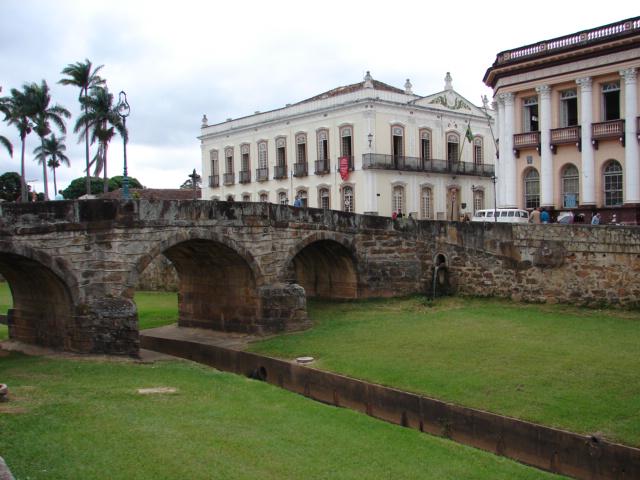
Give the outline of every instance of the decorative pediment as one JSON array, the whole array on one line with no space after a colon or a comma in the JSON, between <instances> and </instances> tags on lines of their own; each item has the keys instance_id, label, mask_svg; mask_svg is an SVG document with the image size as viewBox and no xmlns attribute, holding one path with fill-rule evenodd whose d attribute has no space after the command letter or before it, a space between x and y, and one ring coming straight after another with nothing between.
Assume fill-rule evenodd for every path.
<instances>
[{"instance_id":1,"label":"decorative pediment","mask_svg":"<svg viewBox=\"0 0 640 480\"><path fill-rule=\"evenodd\" d=\"M458 93L453 90L446 90L441 92L418 99L413 102L414 104L422 106L428 106L434 108L461 113L480 115L484 115L484 112L478 107L472 104Z\"/></svg>"}]
</instances>

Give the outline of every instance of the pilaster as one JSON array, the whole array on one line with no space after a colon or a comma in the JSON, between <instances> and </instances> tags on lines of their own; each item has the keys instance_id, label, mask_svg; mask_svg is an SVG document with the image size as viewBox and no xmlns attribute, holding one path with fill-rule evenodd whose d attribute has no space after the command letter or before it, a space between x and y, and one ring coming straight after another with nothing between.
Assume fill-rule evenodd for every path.
<instances>
[{"instance_id":1,"label":"pilaster","mask_svg":"<svg viewBox=\"0 0 640 480\"><path fill-rule=\"evenodd\" d=\"M502 124L504 128L500 131L505 133L501 136L501 143L505 143L501 150L503 155L502 180L498 179L498 182L501 186L501 191L505 192L503 199L503 206L509 208L517 206L516 197L516 187L517 185L515 157L513 151L513 139L515 124L514 93L503 93L500 97L504 103L504 119Z\"/></svg>"},{"instance_id":2,"label":"pilaster","mask_svg":"<svg viewBox=\"0 0 640 480\"><path fill-rule=\"evenodd\" d=\"M624 92L625 100L625 166L624 179L625 183L624 196L624 200L626 204L635 204L640 203L640 163L638 143L636 137L636 119L638 115L637 98L637 68L630 68L620 71L620 75L624 81L625 88Z\"/></svg>"},{"instance_id":3,"label":"pilaster","mask_svg":"<svg viewBox=\"0 0 640 480\"><path fill-rule=\"evenodd\" d=\"M554 203L554 198L553 185L554 181L553 168L553 162L550 141L551 117L551 88L547 85L536 86L536 91L539 95L540 99L540 110L539 114L540 118L541 151L540 152L541 161L540 184L540 206L553 207Z\"/></svg>"},{"instance_id":4,"label":"pilaster","mask_svg":"<svg viewBox=\"0 0 640 480\"><path fill-rule=\"evenodd\" d=\"M584 77L576 79L576 83L580 86L580 109L581 143L582 147L581 158L581 175L580 198L580 204L584 206L596 204L595 180L595 168L594 151L591 142L591 133L593 117L592 106L592 77Z\"/></svg>"}]
</instances>

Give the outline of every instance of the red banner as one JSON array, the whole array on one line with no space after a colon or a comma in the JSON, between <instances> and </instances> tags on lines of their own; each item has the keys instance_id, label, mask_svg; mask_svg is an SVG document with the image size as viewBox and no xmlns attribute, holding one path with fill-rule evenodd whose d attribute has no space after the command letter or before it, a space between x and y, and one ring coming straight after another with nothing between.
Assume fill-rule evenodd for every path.
<instances>
[{"instance_id":1,"label":"red banner","mask_svg":"<svg viewBox=\"0 0 640 480\"><path fill-rule=\"evenodd\" d=\"M345 181L348 179L349 173L349 158L346 156L344 156L339 158L339 170L342 180Z\"/></svg>"}]
</instances>

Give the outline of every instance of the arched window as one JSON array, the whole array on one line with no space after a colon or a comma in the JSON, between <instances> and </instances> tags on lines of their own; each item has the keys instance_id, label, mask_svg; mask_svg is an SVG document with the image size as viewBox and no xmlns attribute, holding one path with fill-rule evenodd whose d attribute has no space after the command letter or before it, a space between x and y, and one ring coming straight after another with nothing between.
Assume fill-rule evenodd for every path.
<instances>
[{"instance_id":1,"label":"arched window","mask_svg":"<svg viewBox=\"0 0 640 480\"><path fill-rule=\"evenodd\" d=\"M296 163L301 164L307 164L307 137L306 133L300 133L296 135Z\"/></svg>"},{"instance_id":2,"label":"arched window","mask_svg":"<svg viewBox=\"0 0 640 480\"><path fill-rule=\"evenodd\" d=\"M344 186L342 190L342 199L343 211L348 212L355 212L355 207L354 190L352 186Z\"/></svg>"},{"instance_id":3,"label":"arched window","mask_svg":"<svg viewBox=\"0 0 640 480\"><path fill-rule=\"evenodd\" d=\"M262 141L257 144L258 150L258 167L256 171L256 181L264 181L268 180L268 149L266 141Z\"/></svg>"},{"instance_id":4,"label":"arched window","mask_svg":"<svg viewBox=\"0 0 640 480\"><path fill-rule=\"evenodd\" d=\"M210 151L211 173L213 175L218 175L219 173L218 152L218 150L212 150Z\"/></svg>"},{"instance_id":5,"label":"arched window","mask_svg":"<svg viewBox=\"0 0 640 480\"><path fill-rule=\"evenodd\" d=\"M430 161L432 159L431 146L431 131L427 129L421 129L420 132L420 157L423 163Z\"/></svg>"},{"instance_id":6,"label":"arched window","mask_svg":"<svg viewBox=\"0 0 640 480\"><path fill-rule=\"evenodd\" d=\"M264 192L266 193L260 193L260 202L264 203L268 203L269 200L268 193Z\"/></svg>"},{"instance_id":7,"label":"arched window","mask_svg":"<svg viewBox=\"0 0 640 480\"><path fill-rule=\"evenodd\" d=\"M538 208L540 205L540 180L538 171L532 167L524 174L524 192L525 208Z\"/></svg>"},{"instance_id":8,"label":"arched window","mask_svg":"<svg viewBox=\"0 0 640 480\"><path fill-rule=\"evenodd\" d=\"M404 156L404 127L400 125L394 125L391 127L392 143L392 155L396 158Z\"/></svg>"},{"instance_id":9,"label":"arched window","mask_svg":"<svg viewBox=\"0 0 640 480\"><path fill-rule=\"evenodd\" d=\"M455 163L459 161L459 144L460 142L459 135L455 133L448 133L447 136L447 164L450 168L454 162Z\"/></svg>"},{"instance_id":10,"label":"arched window","mask_svg":"<svg viewBox=\"0 0 640 480\"><path fill-rule=\"evenodd\" d=\"M474 215L477 210L483 210L484 208L484 191L480 189L475 189L473 192L473 211Z\"/></svg>"},{"instance_id":11,"label":"arched window","mask_svg":"<svg viewBox=\"0 0 640 480\"><path fill-rule=\"evenodd\" d=\"M241 150L241 171L249 172L250 168L250 148L249 144L244 144L240 146Z\"/></svg>"},{"instance_id":12,"label":"arched window","mask_svg":"<svg viewBox=\"0 0 640 480\"><path fill-rule=\"evenodd\" d=\"M226 168L225 173L230 174L234 173L234 167L233 162L234 164L233 155L233 148L230 147L225 149L225 166Z\"/></svg>"},{"instance_id":13,"label":"arched window","mask_svg":"<svg viewBox=\"0 0 640 480\"><path fill-rule=\"evenodd\" d=\"M251 195L249 194L243 194L242 199L243 202L250 202L251 200Z\"/></svg>"},{"instance_id":14,"label":"arched window","mask_svg":"<svg viewBox=\"0 0 640 480\"><path fill-rule=\"evenodd\" d=\"M330 192L328 188L320 188L318 192L318 204L320 208L325 209L330 209Z\"/></svg>"},{"instance_id":15,"label":"arched window","mask_svg":"<svg viewBox=\"0 0 640 480\"><path fill-rule=\"evenodd\" d=\"M287 192L283 191L282 191L278 193L278 203L281 205L288 205L288 201Z\"/></svg>"},{"instance_id":16,"label":"arched window","mask_svg":"<svg viewBox=\"0 0 640 480\"><path fill-rule=\"evenodd\" d=\"M353 135L353 130L352 126L344 126L340 128L341 146L341 156L346 156L350 158L353 156L353 141L352 143Z\"/></svg>"},{"instance_id":17,"label":"arched window","mask_svg":"<svg viewBox=\"0 0 640 480\"><path fill-rule=\"evenodd\" d=\"M431 187L422 187L421 192L420 215L421 219L434 219L433 210L433 192Z\"/></svg>"},{"instance_id":18,"label":"arched window","mask_svg":"<svg viewBox=\"0 0 640 480\"><path fill-rule=\"evenodd\" d=\"M473 141L473 157L474 167L481 167L483 163L483 141L482 137L475 137Z\"/></svg>"},{"instance_id":19,"label":"arched window","mask_svg":"<svg viewBox=\"0 0 640 480\"><path fill-rule=\"evenodd\" d=\"M562 171L562 188L563 208L574 208L578 206L579 202L579 173L577 167L569 163Z\"/></svg>"},{"instance_id":20,"label":"arched window","mask_svg":"<svg viewBox=\"0 0 640 480\"><path fill-rule=\"evenodd\" d=\"M405 195L405 190L404 186L398 185L393 187L392 196L392 211L402 215L406 214Z\"/></svg>"},{"instance_id":21,"label":"arched window","mask_svg":"<svg viewBox=\"0 0 640 480\"><path fill-rule=\"evenodd\" d=\"M605 206L618 206L623 204L623 171L620 163L612 159L606 166L604 170L604 202Z\"/></svg>"},{"instance_id":22,"label":"arched window","mask_svg":"<svg viewBox=\"0 0 640 480\"><path fill-rule=\"evenodd\" d=\"M329 134L328 130L322 129L317 131L317 150L318 160L327 160L329 157L329 146L328 142Z\"/></svg>"},{"instance_id":23,"label":"arched window","mask_svg":"<svg viewBox=\"0 0 640 480\"><path fill-rule=\"evenodd\" d=\"M232 195L228 195L226 199L227 202L234 202L234 196Z\"/></svg>"}]
</instances>

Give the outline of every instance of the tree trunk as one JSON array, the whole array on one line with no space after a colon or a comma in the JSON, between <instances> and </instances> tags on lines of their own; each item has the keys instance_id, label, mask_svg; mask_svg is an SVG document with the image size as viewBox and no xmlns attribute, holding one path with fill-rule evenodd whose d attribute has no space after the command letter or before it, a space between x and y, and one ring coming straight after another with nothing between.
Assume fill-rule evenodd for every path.
<instances>
[{"instance_id":1,"label":"tree trunk","mask_svg":"<svg viewBox=\"0 0 640 480\"><path fill-rule=\"evenodd\" d=\"M28 202L27 194L28 196L25 174L25 137L21 136L22 147L21 148L21 202Z\"/></svg>"},{"instance_id":2,"label":"tree trunk","mask_svg":"<svg viewBox=\"0 0 640 480\"><path fill-rule=\"evenodd\" d=\"M46 160L43 157L43 169L44 191L44 200L47 201L49 200L48 189L48 180ZM42 149L43 153L45 151L44 142L44 137L41 137L41 141Z\"/></svg>"},{"instance_id":3,"label":"tree trunk","mask_svg":"<svg viewBox=\"0 0 640 480\"><path fill-rule=\"evenodd\" d=\"M90 171L90 159L89 161L90 153L89 149L88 128L88 124L89 123L85 122L85 142L86 164L86 178L85 182L86 186L86 195L91 195ZM84 105L85 120L87 113L87 107L88 106ZM87 89L86 87L83 89L85 98L87 95Z\"/></svg>"},{"instance_id":4,"label":"tree trunk","mask_svg":"<svg viewBox=\"0 0 640 480\"><path fill-rule=\"evenodd\" d=\"M54 154L52 157L52 167L54 186L54 198L57 196L58 192L57 188L56 173L56 166L55 168L56 162L56 157Z\"/></svg>"},{"instance_id":5,"label":"tree trunk","mask_svg":"<svg viewBox=\"0 0 640 480\"><path fill-rule=\"evenodd\" d=\"M108 193L108 186L107 165L107 153L108 143L104 142L103 153L104 154L103 161L103 176L104 182L103 187L103 191L105 194Z\"/></svg>"}]
</instances>

